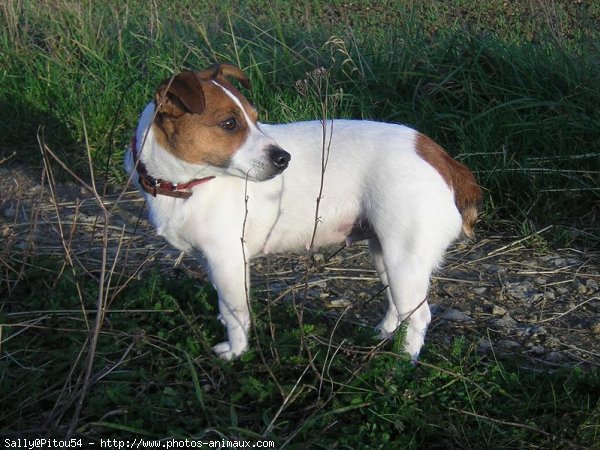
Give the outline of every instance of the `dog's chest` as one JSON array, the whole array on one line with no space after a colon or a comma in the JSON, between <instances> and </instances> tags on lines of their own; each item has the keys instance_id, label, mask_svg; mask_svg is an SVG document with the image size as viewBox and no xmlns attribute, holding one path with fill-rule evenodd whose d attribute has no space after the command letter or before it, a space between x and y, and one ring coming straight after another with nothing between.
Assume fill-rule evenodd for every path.
<instances>
[{"instance_id":1,"label":"dog's chest","mask_svg":"<svg viewBox=\"0 0 600 450\"><path fill-rule=\"evenodd\" d=\"M179 250L191 254L197 245L194 241L194 233L192 224L201 221L192 219L190 223L189 208L184 205L182 201L163 197L157 197L155 198L147 197L147 203L149 211L149 219L156 230L157 234L165 239L173 246Z\"/></svg>"}]
</instances>

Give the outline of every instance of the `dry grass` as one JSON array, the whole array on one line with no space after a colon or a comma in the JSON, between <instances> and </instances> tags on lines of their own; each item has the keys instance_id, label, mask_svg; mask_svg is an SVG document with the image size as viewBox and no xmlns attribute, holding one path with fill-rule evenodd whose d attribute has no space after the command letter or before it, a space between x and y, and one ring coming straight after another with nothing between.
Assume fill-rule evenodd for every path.
<instances>
[{"instance_id":1,"label":"dry grass","mask_svg":"<svg viewBox=\"0 0 600 450\"><path fill-rule=\"evenodd\" d=\"M88 141L86 115L66 103L56 105L63 118L84 137L85 161L77 169L38 133L38 149L44 163L42 172L14 170L14 153L0 159L1 218L0 289L4 297L0 314L0 363L10 369L0 373L0 382L15 387L1 401L19 408L0 410L0 421L13 436L55 433L65 436L193 435L275 437L282 448L300 442L314 443L315 434L356 444L356 423L361 423L361 440L380 443L385 434L414 441L408 443L484 446L496 438L507 444L576 446L598 443L597 380L595 373L600 362L597 345L599 254L584 248L556 248L550 233L558 231L596 239L594 230L523 223L520 235L511 235L518 217L529 217L529 210L496 220L495 207L511 210L533 207L526 199L504 198L505 189L517 176L529 188L539 181L544 188L530 191L534 203L546 201L547 195L598 195L592 182L599 171L584 166L598 156L596 151L540 156L535 152L520 159L519 146L499 146L500 139L491 132L464 152L467 163L477 162L479 176L488 181L492 197L481 238L473 245L456 244L448 254L445 268L433 278L431 297L437 306L423 360L416 369L402 365L396 351L398 344L370 340L370 327L380 318L386 302L364 245L260 259L250 265L254 281L254 348L241 363L225 365L211 356L210 345L219 330L203 283L185 284L180 275L205 281L193 260L169 248L146 224L141 197L124 184L99 184L92 154L112 153L124 125L118 121L123 99L107 88L112 120L107 120L106 104L91 127L96 135ZM464 130L484 130L500 116L509 130L521 123L521 111L539 113L527 119L558 131L565 115L544 115L547 111L572 112L566 103L500 98L491 109L483 93L507 91L485 77L484 52L505 48L483 45L470 54L467 39L464 56L481 64L475 72L447 61L444 50L405 66L395 58L378 66L363 52L355 35L325 39L323 49L343 82L336 84L313 74L288 87L305 91L300 108L287 93L262 98L265 107L288 119L300 110L326 118L335 115L339 100L343 114L407 117L430 124L427 107L446 112L440 131L459 141ZM286 57L299 57L305 65L313 60L289 44L285 35L244 20L255 38L251 43L227 15L232 56L261 77L299 69L280 62L263 72L255 58L269 54L275 41ZM86 29L89 36L47 37L44 58L60 74L61 54L84 54L88 65L112 54L107 48L87 49L85 43L103 33L96 23ZM399 100L404 81L380 84L382 101L372 98L368 84L395 66L406 77L425 78L431 64L466 76L466 82L442 72L414 86L413 100L426 106L410 117ZM29 49L18 26L21 7L2 5L9 29L5 38ZM161 69L179 66L180 58L204 61L207 55L185 43L183 52L161 61ZM166 34L165 20L153 3L149 40ZM61 91L60 98L97 98L98 86L85 85L82 92ZM93 23L80 6L61 1L75 22ZM494 70L514 69L517 77L529 72L516 59L512 67L490 57ZM591 124L586 97L565 88L581 101L573 109ZM458 106L478 75L484 81L466 105ZM326 175L328 122L324 119L322 180ZM140 289L156 303L127 303ZM34 95L48 96L35 72ZM467 122L454 115L458 107L471 114ZM257 90L263 92L271 80L259 78ZM535 388L552 385L552 398ZM489 409L499 399L513 406ZM319 199L315 203L315 231L319 223ZM210 48L211 57L223 57L221 48ZM127 52L119 34L119 58ZM443 409L455 413L447 420L438 413ZM580 86L577 73L565 83ZM415 49L402 47L408 62ZM116 91L133 85L120 79ZM131 74L131 61L126 59L123 68ZM552 28L558 37L565 30L557 25ZM556 25L561 19L555 14L547 17ZM489 228L500 223L501 233ZM209 32L201 30L210 46ZM483 150L476 145L493 142ZM578 164L562 168L564 161Z\"/></svg>"}]
</instances>

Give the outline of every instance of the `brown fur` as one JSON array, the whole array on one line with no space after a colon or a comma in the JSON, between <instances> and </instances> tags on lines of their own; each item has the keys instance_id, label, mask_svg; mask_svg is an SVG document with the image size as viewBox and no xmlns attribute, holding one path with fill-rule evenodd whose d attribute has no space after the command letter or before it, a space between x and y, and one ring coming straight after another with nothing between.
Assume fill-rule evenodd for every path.
<instances>
[{"instance_id":1,"label":"brown fur","mask_svg":"<svg viewBox=\"0 0 600 450\"><path fill-rule=\"evenodd\" d=\"M191 164L206 164L219 167L226 166L234 152L241 147L249 131L244 115L239 108L212 80L222 85L239 99L251 120L256 124L257 113L241 93L227 80L227 76L235 77L246 87L250 85L244 74L236 67L224 64L215 66L200 72L183 72L176 76L163 81L158 88L155 95L157 110L154 126L155 134L160 144L178 158ZM230 131L222 129L220 124L230 118L235 118L240 127Z\"/></svg>"},{"instance_id":2,"label":"brown fur","mask_svg":"<svg viewBox=\"0 0 600 450\"><path fill-rule=\"evenodd\" d=\"M464 165L454 159L440 146L428 137L419 133L416 142L416 150L420 157L436 169L441 175L449 186L454 192L455 203L463 219L463 233L470 238L474 238L474 225L477 219L478 210L482 200L482 193L472 172Z\"/></svg>"}]
</instances>

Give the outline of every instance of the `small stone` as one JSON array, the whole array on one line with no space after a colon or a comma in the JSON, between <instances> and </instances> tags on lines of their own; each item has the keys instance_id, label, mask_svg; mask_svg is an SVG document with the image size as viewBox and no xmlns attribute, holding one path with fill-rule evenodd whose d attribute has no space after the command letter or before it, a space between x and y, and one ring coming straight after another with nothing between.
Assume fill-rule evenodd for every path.
<instances>
[{"instance_id":1,"label":"small stone","mask_svg":"<svg viewBox=\"0 0 600 450\"><path fill-rule=\"evenodd\" d=\"M499 266L490 264L482 264L481 267L484 270L489 273L496 274L498 271Z\"/></svg>"},{"instance_id":2,"label":"small stone","mask_svg":"<svg viewBox=\"0 0 600 450\"><path fill-rule=\"evenodd\" d=\"M484 337L479 340L478 345L478 352L481 353L485 353L491 349L492 348L492 344L490 340L488 338Z\"/></svg>"},{"instance_id":3,"label":"small stone","mask_svg":"<svg viewBox=\"0 0 600 450\"><path fill-rule=\"evenodd\" d=\"M528 302L528 304L534 303L542 300L543 298L544 300L544 293L538 292L537 293L533 293L527 298Z\"/></svg>"},{"instance_id":4,"label":"small stone","mask_svg":"<svg viewBox=\"0 0 600 450\"><path fill-rule=\"evenodd\" d=\"M272 293L276 294L281 292L285 289L285 285L284 285L280 283L271 283L270 285L270 289Z\"/></svg>"},{"instance_id":5,"label":"small stone","mask_svg":"<svg viewBox=\"0 0 600 450\"><path fill-rule=\"evenodd\" d=\"M552 260L553 265L556 267L563 267L567 265L567 260L564 258L560 258L560 257Z\"/></svg>"},{"instance_id":6,"label":"small stone","mask_svg":"<svg viewBox=\"0 0 600 450\"><path fill-rule=\"evenodd\" d=\"M498 265L490 264L483 264L481 267L482 269L491 274L496 274L503 275L507 273L507 269Z\"/></svg>"},{"instance_id":7,"label":"small stone","mask_svg":"<svg viewBox=\"0 0 600 450\"><path fill-rule=\"evenodd\" d=\"M477 288L473 288L472 291L475 294L480 295L484 294L487 290L487 288L485 287L475 287Z\"/></svg>"},{"instance_id":8,"label":"small stone","mask_svg":"<svg viewBox=\"0 0 600 450\"><path fill-rule=\"evenodd\" d=\"M501 316L507 314L507 310L503 307L498 305L494 305L492 309L492 315Z\"/></svg>"},{"instance_id":9,"label":"small stone","mask_svg":"<svg viewBox=\"0 0 600 450\"><path fill-rule=\"evenodd\" d=\"M502 327L510 328L516 325L517 321L513 318L507 313L508 314L506 314L500 318L499 318L494 321L495 325Z\"/></svg>"},{"instance_id":10,"label":"small stone","mask_svg":"<svg viewBox=\"0 0 600 450\"><path fill-rule=\"evenodd\" d=\"M547 347L550 347L551 349L555 349L559 348L560 344L561 344L559 339L555 337L551 336L552 337L547 338L545 343Z\"/></svg>"},{"instance_id":11,"label":"small stone","mask_svg":"<svg viewBox=\"0 0 600 450\"><path fill-rule=\"evenodd\" d=\"M448 308L440 317L445 320L457 322L461 323L468 322L474 320L466 314L460 311L453 308Z\"/></svg>"},{"instance_id":12,"label":"small stone","mask_svg":"<svg viewBox=\"0 0 600 450\"><path fill-rule=\"evenodd\" d=\"M319 280L310 284L314 287L317 287L322 289L326 289L327 287L327 282L324 280Z\"/></svg>"},{"instance_id":13,"label":"small stone","mask_svg":"<svg viewBox=\"0 0 600 450\"><path fill-rule=\"evenodd\" d=\"M538 340L540 336L546 335L547 331L543 327L535 325L530 325L532 326L527 326L523 331L524 334L529 336L533 339Z\"/></svg>"},{"instance_id":14,"label":"small stone","mask_svg":"<svg viewBox=\"0 0 600 450\"><path fill-rule=\"evenodd\" d=\"M16 213L16 209L11 206L10 206L3 211L4 216L7 218L14 218L14 217Z\"/></svg>"},{"instance_id":15,"label":"small stone","mask_svg":"<svg viewBox=\"0 0 600 450\"><path fill-rule=\"evenodd\" d=\"M513 340L506 339L502 339L497 342L499 347L505 350L512 350L521 347L521 345L517 342Z\"/></svg>"},{"instance_id":16,"label":"small stone","mask_svg":"<svg viewBox=\"0 0 600 450\"><path fill-rule=\"evenodd\" d=\"M541 355L545 353L545 351L544 347L540 346L532 346L529 351L534 354L537 355Z\"/></svg>"},{"instance_id":17,"label":"small stone","mask_svg":"<svg viewBox=\"0 0 600 450\"><path fill-rule=\"evenodd\" d=\"M561 295L567 295L571 292L569 288L561 285L562 286L557 286L555 289L558 294Z\"/></svg>"},{"instance_id":18,"label":"small stone","mask_svg":"<svg viewBox=\"0 0 600 450\"><path fill-rule=\"evenodd\" d=\"M545 359L548 361L554 362L558 362L562 360L563 358L560 352L553 351L546 354Z\"/></svg>"},{"instance_id":19,"label":"small stone","mask_svg":"<svg viewBox=\"0 0 600 450\"><path fill-rule=\"evenodd\" d=\"M324 255L320 253L315 253L314 255L313 253L313 258L314 262L319 263L323 262L325 259Z\"/></svg>"},{"instance_id":20,"label":"small stone","mask_svg":"<svg viewBox=\"0 0 600 450\"><path fill-rule=\"evenodd\" d=\"M506 291L508 295L514 298L519 300L531 298L533 294L533 284L529 281L523 281L525 282L508 283L506 287Z\"/></svg>"},{"instance_id":21,"label":"small stone","mask_svg":"<svg viewBox=\"0 0 600 450\"><path fill-rule=\"evenodd\" d=\"M41 189L41 185L39 184L37 184L29 188L29 193L36 193L40 191Z\"/></svg>"},{"instance_id":22,"label":"small stone","mask_svg":"<svg viewBox=\"0 0 600 450\"><path fill-rule=\"evenodd\" d=\"M600 322L597 322L593 324L592 325L590 328L593 334L600 335Z\"/></svg>"},{"instance_id":23,"label":"small stone","mask_svg":"<svg viewBox=\"0 0 600 450\"><path fill-rule=\"evenodd\" d=\"M342 298L340 299L333 300L329 302L328 302L327 306L330 308L345 308L351 305L352 304L349 300Z\"/></svg>"},{"instance_id":24,"label":"small stone","mask_svg":"<svg viewBox=\"0 0 600 450\"><path fill-rule=\"evenodd\" d=\"M549 255L545 255L538 258L542 261L547 262L552 260L552 259L557 256Z\"/></svg>"},{"instance_id":25,"label":"small stone","mask_svg":"<svg viewBox=\"0 0 600 450\"><path fill-rule=\"evenodd\" d=\"M433 304L433 303L429 305L430 309L430 314L431 312L432 316L436 316L442 312L442 309L440 305L438 304Z\"/></svg>"}]
</instances>

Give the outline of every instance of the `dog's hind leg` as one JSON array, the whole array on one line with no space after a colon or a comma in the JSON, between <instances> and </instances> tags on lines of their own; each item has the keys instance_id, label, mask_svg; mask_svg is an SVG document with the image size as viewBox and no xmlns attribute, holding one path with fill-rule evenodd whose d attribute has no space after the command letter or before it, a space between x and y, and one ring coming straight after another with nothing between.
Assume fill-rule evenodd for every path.
<instances>
[{"instance_id":1,"label":"dog's hind leg","mask_svg":"<svg viewBox=\"0 0 600 450\"><path fill-rule=\"evenodd\" d=\"M399 325L399 314L391 295L388 278L386 273L381 245L377 237L372 237L368 242L368 248L373 260L376 271L385 289L386 296L388 300L388 309L384 318L376 328L380 331L379 338L384 339L390 337Z\"/></svg>"},{"instance_id":2,"label":"dog's hind leg","mask_svg":"<svg viewBox=\"0 0 600 450\"><path fill-rule=\"evenodd\" d=\"M389 308L383 320L379 326L383 338L395 332L400 325L407 321L405 349L410 355L412 359L416 360L423 344L426 331L431 319L431 315L427 299L430 275L437 262L433 258L427 257L428 252L411 243L397 249L398 240L388 242L384 241L380 247L380 261L383 261L384 276L387 280L388 288ZM376 262L376 267L382 264Z\"/></svg>"}]
</instances>

